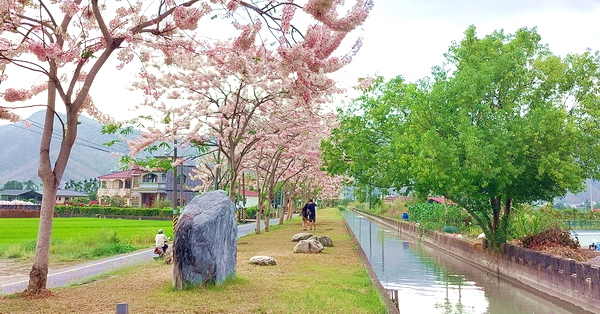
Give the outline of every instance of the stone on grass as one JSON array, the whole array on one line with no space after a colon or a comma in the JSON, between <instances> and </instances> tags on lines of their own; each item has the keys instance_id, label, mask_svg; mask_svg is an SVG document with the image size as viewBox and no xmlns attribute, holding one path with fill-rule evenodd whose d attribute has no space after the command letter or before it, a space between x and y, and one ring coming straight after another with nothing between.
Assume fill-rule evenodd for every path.
<instances>
[{"instance_id":1,"label":"stone on grass","mask_svg":"<svg viewBox=\"0 0 600 314\"><path fill-rule=\"evenodd\" d=\"M295 242L297 242L301 240L305 240L308 239L313 236L311 233L309 233L303 232L305 233L300 233L296 234L292 237L292 241Z\"/></svg>"},{"instance_id":2,"label":"stone on grass","mask_svg":"<svg viewBox=\"0 0 600 314\"><path fill-rule=\"evenodd\" d=\"M180 290L201 285L221 284L227 277L235 276L237 248L237 226L235 216L235 206L224 191L219 190L206 193L195 197L184 209L179 219L174 238L174 252L173 283L175 290Z\"/></svg>"},{"instance_id":3,"label":"stone on grass","mask_svg":"<svg viewBox=\"0 0 600 314\"><path fill-rule=\"evenodd\" d=\"M296 253L320 253L324 248L322 244L315 238L310 238L312 239L304 240L300 240L298 244L294 247L293 252Z\"/></svg>"},{"instance_id":4,"label":"stone on grass","mask_svg":"<svg viewBox=\"0 0 600 314\"><path fill-rule=\"evenodd\" d=\"M268 256L255 256L250 258L249 263L252 264L264 266L272 265L276 265L276 262L272 257Z\"/></svg>"},{"instance_id":5,"label":"stone on grass","mask_svg":"<svg viewBox=\"0 0 600 314\"><path fill-rule=\"evenodd\" d=\"M330 237L324 235L322 236L314 236L309 239L313 239L313 238L317 240L325 247L333 247L333 242Z\"/></svg>"}]
</instances>

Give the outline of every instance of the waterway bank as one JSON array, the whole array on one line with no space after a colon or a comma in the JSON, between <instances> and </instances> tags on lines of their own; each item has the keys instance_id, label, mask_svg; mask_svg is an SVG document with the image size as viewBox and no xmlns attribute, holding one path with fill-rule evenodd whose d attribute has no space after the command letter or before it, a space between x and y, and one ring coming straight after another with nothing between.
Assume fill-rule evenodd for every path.
<instances>
[{"instance_id":1,"label":"waterway bank","mask_svg":"<svg viewBox=\"0 0 600 314\"><path fill-rule=\"evenodd\" d=\"M552 298L572 304L583 310L595 313L600 312L600 299L599 268L586 263L582 263L508 245L503 246L502 254L485 251L481 246L475 246L471 243L442 233L427 231L422 232L415 224L375 216L368 213L360 212L361 215L367 216L390 229L410 236L465 263L472 265L499 276L515 284L535 290L548 298Z\"/></svg>"}]
</instances>

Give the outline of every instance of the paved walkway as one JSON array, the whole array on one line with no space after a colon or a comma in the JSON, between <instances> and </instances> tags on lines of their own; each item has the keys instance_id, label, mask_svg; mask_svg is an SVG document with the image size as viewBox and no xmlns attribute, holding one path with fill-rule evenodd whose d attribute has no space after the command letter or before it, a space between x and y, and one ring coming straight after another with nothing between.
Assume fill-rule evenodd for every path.
<instances>
[{"instance_id":1,"label":"paved walkway","mask_svg":"<svg viewBox=\"0 0 600 314\"><path fill-rule=\"evenodd\" d=\"M149 248L133 252L110 257L73 266L49 271L47 284L47 288L51 288L65 286L80 282L98 275L125 267L152 261L153 252L153 248ZM25 290L29 279L28 275L18 276L6 283L0 283L0 295L16 293ZM238 226L238 238L251 233L255 231L256 223L251 223ZM270 225L278 224L279 219L270 219ZM260 225L264 227L264 222Z\"/></svg>"}]
</instances>

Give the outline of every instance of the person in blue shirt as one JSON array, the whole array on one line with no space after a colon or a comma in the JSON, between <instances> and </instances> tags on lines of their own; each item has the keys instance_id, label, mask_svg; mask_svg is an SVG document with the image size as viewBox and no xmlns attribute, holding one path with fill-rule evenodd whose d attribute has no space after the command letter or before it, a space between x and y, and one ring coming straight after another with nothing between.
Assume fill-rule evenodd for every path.
<instances>
[{"instance_id":1,"label":"person in blue shirt","mask_svg":"<svg viewBox=\"0 0 600 314\"><path fill-rule=\"evenodd\" d=\"M316 205L311 198L309 201L307 205L306 205L308 213L308 220L309 230L316 230Z\"/></svg>"}]
</instances>

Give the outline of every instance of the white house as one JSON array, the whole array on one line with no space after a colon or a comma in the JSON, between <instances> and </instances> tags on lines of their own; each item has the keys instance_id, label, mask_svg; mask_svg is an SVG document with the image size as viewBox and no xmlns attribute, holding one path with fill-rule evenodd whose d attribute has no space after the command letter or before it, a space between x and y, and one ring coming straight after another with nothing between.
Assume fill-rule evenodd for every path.
<instances>
[{"instance_id":1,"label":"white house","mask_svg":"<svg viewBox=\"0 0 600 314\"><path fill-rule=\"evenodd\" d=\"M244 207L246 208L259 205L258 204L258 193L254 191L246 190L245 189L244 194L246 199L245 206L244 205L242 201L238 201L238 207Z\"/></svg>"}]
</instances>

